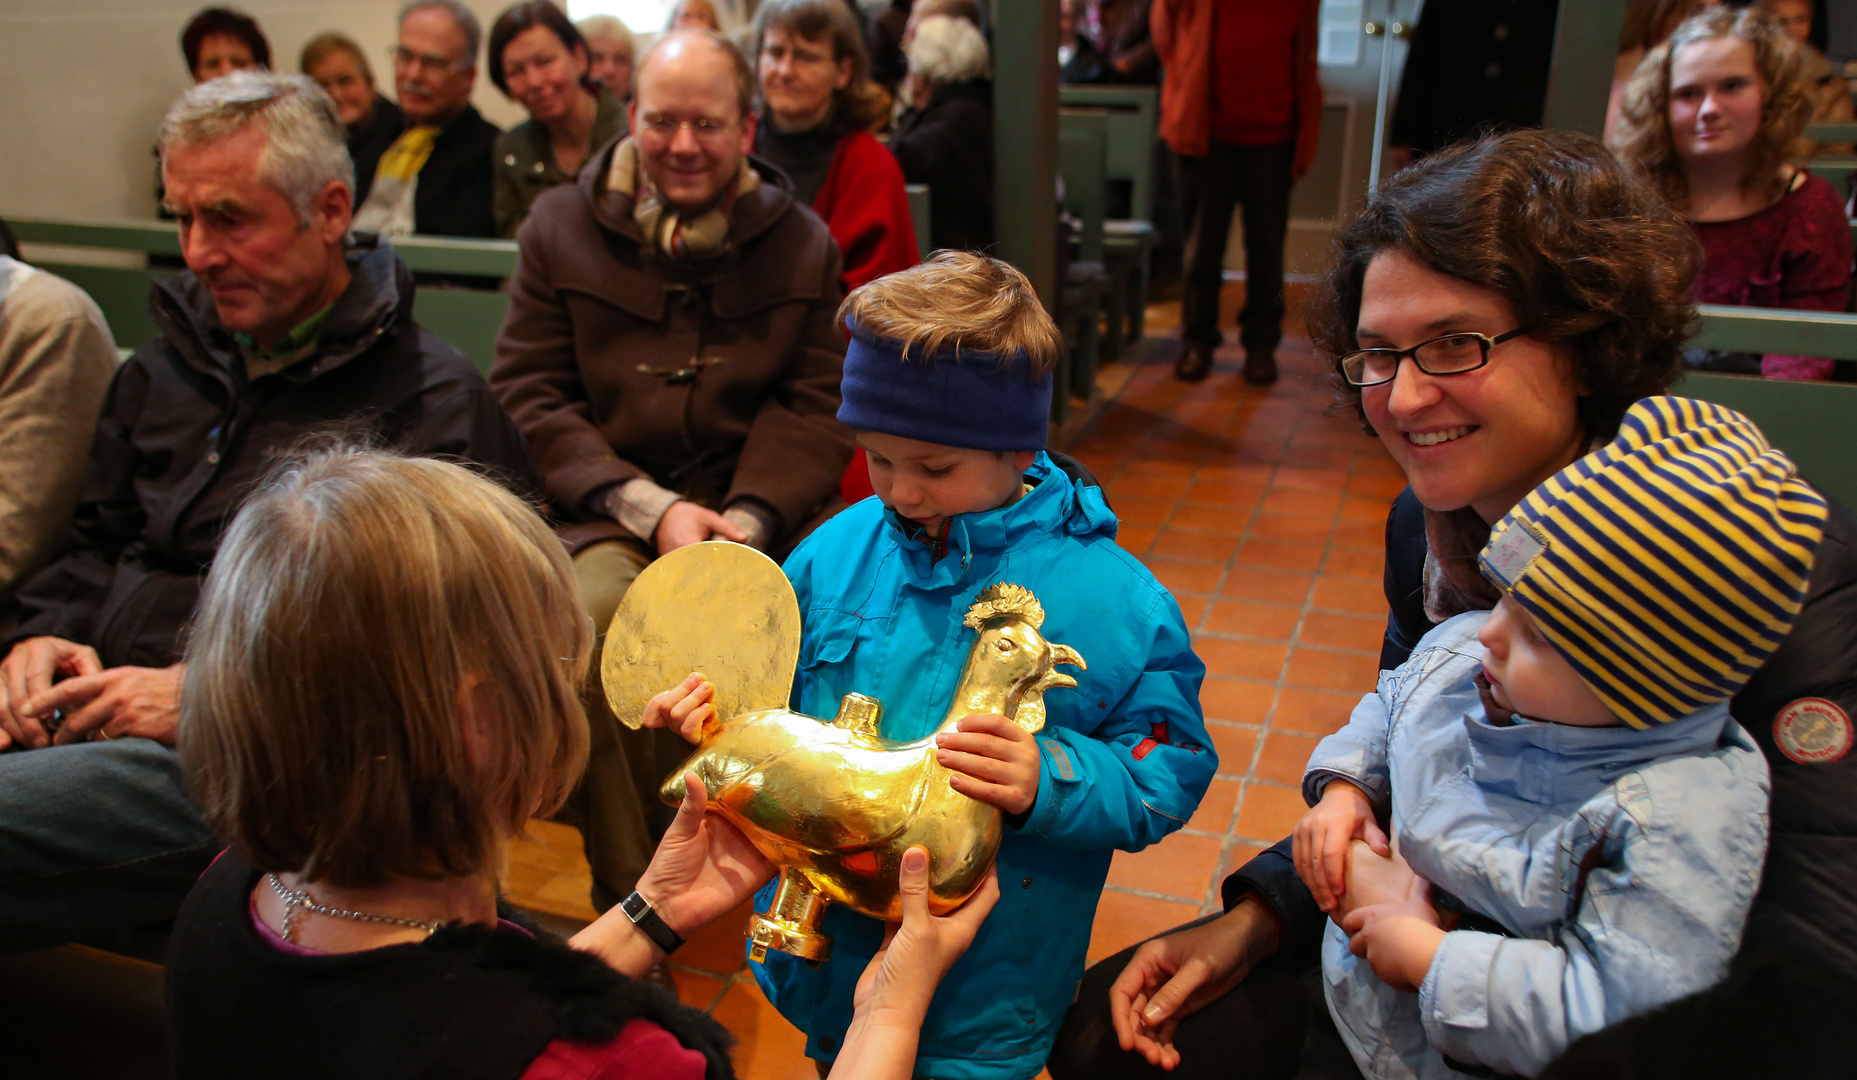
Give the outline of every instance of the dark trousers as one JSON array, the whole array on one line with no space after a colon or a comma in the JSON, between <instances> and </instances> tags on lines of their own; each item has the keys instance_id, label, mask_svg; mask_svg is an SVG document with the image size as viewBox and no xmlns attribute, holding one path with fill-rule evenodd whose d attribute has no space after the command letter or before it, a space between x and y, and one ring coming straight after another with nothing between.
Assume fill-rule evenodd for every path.
<instances>
[{"instance_id":1,"label":"dark trousers","mask_svg":"<svg viewBox=\"0 0 1857 1080\"><path fill-rule=\"evenodd\" d=\"M1234 210L1241 205L1246 263L1246 301L1239 317L1241 341L1247 352L1271 353L1282 337L1284 256L1292 181L1293 142L1253 147L1212 141L1205 157L1176 155L1180 172L1182 211L1186 223L1183 339L1216 347L1223 340L1218 321L1225 252Z\"/></svg>"},{"instance_id":2,"label":"dark trousers","mask_svg":"<svg viewBox=\"0 0 1857 1080\"><path fill-rule=\"evenodd\" d=\"M1121 1050L1110 1017L1107 992L1136 951L1131 947L1087 969L1046 1066L1054 1080L1360 1080L1360 1074L1335 1028L1324 1003L1320 967L1278 956L1259 964L1234 990L1184 1019L1173 1036L1182 1060L1172 1073L1150 1065L1139 1054ZM1209 916L1168 933L1202 924L1218 916Z\"/></svg>"}]
</instances>

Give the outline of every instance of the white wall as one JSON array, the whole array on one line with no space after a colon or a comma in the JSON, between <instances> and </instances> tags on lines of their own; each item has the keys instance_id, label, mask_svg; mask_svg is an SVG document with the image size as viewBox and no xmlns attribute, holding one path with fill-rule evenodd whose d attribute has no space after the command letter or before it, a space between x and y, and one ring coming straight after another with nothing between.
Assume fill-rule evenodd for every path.
<instances>
[{"instance_id":1,"label":"white wall","mask_svg":"<svg viewBox=\"0 0 1857 1080\"><path fill-rule=\"evenodd\" d=\"M180 29L207 0L0 0L0 215L152 217L154 212L152 147L159 122L169 104L191 84L178 43ZM339 28L361 43L384 90L391 96L392 73L384 52L394 38L397 0L233 0L260 22L271 44L276 68L294 72L302 44L319 32ZM524 114L490 84L481 59L473 101L490 121L507 128ZM487 28L508 0L464 0Z\"/></svg>"}]
</instances>

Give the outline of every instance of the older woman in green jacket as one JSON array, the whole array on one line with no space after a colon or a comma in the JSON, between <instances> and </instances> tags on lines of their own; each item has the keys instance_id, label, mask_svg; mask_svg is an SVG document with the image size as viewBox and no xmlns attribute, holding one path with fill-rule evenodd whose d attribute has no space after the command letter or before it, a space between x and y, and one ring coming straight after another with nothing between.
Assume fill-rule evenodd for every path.
<instances>
[{"instance_id":1,"label":"older woman in green jacket","mask_svg":"<svg viewBox=\"0 0 1857 1080\"><path fill-rule=\"evenodd\" d=\"M524 0L503 11L493 26L489 44L490 77L497 87L529 112L531 118L502 134L494 150L494 215L498 236L513 237L537 195L552 186L569 182L595 151L628 129L624 103L587 79L590 59L586 42L570 20L548 0Z\"/></svg>"}]
</instances>

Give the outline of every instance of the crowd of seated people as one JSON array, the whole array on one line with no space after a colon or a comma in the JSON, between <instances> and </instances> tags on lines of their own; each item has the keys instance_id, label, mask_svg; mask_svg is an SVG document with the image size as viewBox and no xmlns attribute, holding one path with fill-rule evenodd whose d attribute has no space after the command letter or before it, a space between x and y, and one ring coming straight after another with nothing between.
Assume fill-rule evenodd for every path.
<instances>
[{"instance_id":1,"label":"crowd of seated people","mask_svg":"<svg viewBox=\"0 0 1857 1080\"><path fill-rule=\"evenodd\" d=\"M954 674L904 662L965 634L967 604L989 583L1041 574L1053 640L1099 640L1077 680L1097 707L1055 702L1039 735L981 716L938 743L957 790L1000 808L1012 888L931 917L928 858L901 859L902 928L837 911L838 965L755 964L762 990L845 1075L1015 1080L1176 1072L1289 1076L1585 1075L1665 1055L1706 1076L1779 1051L1776 1012L1806 1019L1784 1052L1815 1076L1857 991L1857 830L1852 519L1736 413L1667 395L1688 365L1824 380L1830 360L1683 354L1697 301L1840 312L1850 305L1853 236L1843 198L1803 164L1828 83L1774 8L1635 4L1647 47L1619 88L1609 140L1522 130L1421 147L1341 230L1309 316L1318 353L1409 482L1388 519L1384 677L1310 762L1297 832L1226 879L1223 910L1085 969L1084 948L1110 850L1146 845L1190 819L1217 764L1196 703L1202 668L1172 597L1114 544L1115 516L1088 470L1044 449L1059 336L1022 274L981 254L994 240L991 48L974 0L917 0L862 17L842 0L763 0L737 42L710 0L685 0L645 49L609 16L576 24L549 0L522 0L483 29L460 0L411 0L397 18L390 101L352 37L318 34L284 75L249 15L211 7L182 33L193 86L168 108L156 137L162 209L176 221L185 270L151 291L156 336L120 362L98 306L0 239L0 722L0 952L43 948L139 925L170 925L170 1035L181 1075L211 1077L274 1058L305 1074L369 1075L412 1048L449 1075L726 1075L726 1034L661 991L681 938L762 890L775 869L690 786L674 813L654 797L714 694L696 675L636 717L616 716L590 663L631 584L658 557L697 542L729 539L779 559L807 602L798 699L812 712L855 683L931 702ZM413 314L421 286L392 245L407 235L513 237L518 255L488 376ZM498 901L494 869L502 847L543 814L580 829L600 919L562 944ZM1063 2L1063 66L1094 81L1152 82L1178 31L1142 2ZM479 63L529 118L504 133L470 105ZM1320 126L1291 95L1282 170L1299 176ZM904 182L930 184L935 256L920 264Z\"/></svg>"}]
</instances>

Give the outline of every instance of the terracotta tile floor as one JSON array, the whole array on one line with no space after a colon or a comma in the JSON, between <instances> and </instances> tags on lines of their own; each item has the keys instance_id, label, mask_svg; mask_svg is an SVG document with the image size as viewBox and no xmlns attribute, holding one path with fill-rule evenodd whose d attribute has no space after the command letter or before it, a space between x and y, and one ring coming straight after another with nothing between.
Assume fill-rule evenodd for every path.
<instances>
[{"instance_id":1,"label":"terracotta tile floor","mask_svg":"<svg viewBox=\"0 0 1857 1080\"><path fill-rule=\"evenodd\" d=\"M1208 672L1201 700L1221 763L1217 779L1188 826L1146 851L1116 855L1097 913L1090 950L1092 962L1219 906L1218 886L1225 874L1289 832L1304 808L1297 788L1303 766L1316 740L1341 726L1359 696L1373 687L1385 607L1380 588L1382 530L1387 507L1404 482L1388 456L1348 418L1329 414L1330 396L1305 338L1292 333L1278 354L1283 378L1267 391L1247 387L1236 375L1243 356L1234 344L1219 352L1214 376L1195 386L1172 379L1170 333L1178 305L1154 305L1147 339L1127 363L1106 368L1099 383L1111 399L1070 449L1100 477L1122 522L1119 539L1175 593ZM673 966L684 1001L709 1009L737 1035L737 1071L746 1080L810 1080L816 1073L802 1054L803 1039L764 999L742 962L746 910L715 923L681 952ZM570 919L588 919L586 870L573 829L537 824L538 842L513 847L507 886L517 902ZM1224 326L1240 298L1232 286Z\"/></svg>"}]
</instances>

